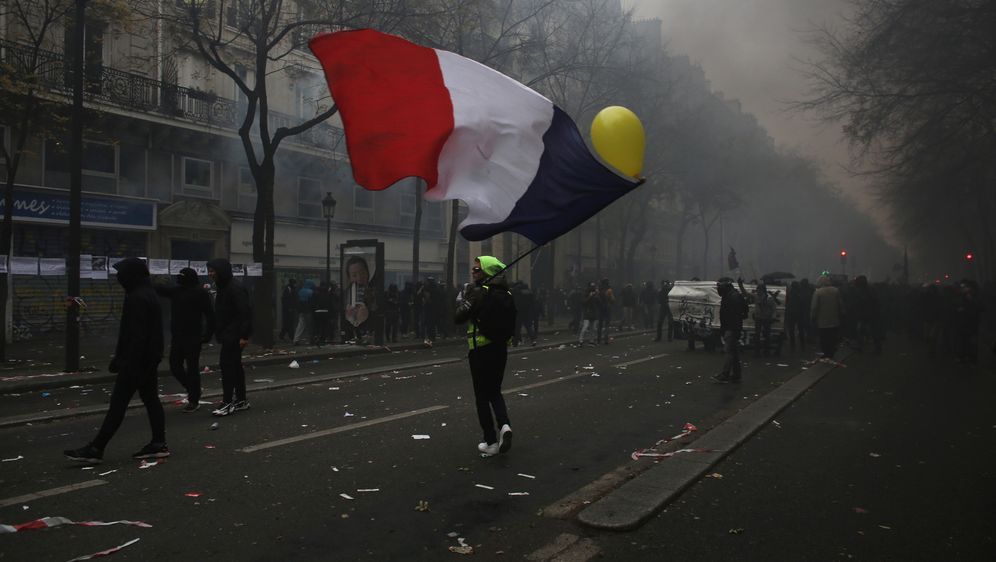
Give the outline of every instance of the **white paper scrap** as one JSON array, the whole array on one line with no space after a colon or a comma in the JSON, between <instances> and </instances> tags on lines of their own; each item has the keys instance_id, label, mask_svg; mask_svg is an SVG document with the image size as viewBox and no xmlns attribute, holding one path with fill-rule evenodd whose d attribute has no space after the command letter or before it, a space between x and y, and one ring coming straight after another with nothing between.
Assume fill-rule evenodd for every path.
<instances>
[{"instance_id":1,"label":"white paper scrap","mask_svg":"<svg viewBox=\"0 0 996 562\"><path fill-rule=\"evenodd\" d=\"M413 433L412 438L416 440L425 440L430 439L430 435L418 434L414 434Z\"/></svg>"},{"instance_id":2,"label":"white paper scrap","mask_svg":"<svg viewBox=\"0 0 996 562\"><path fill-rule=\"evenodd\" d=\"M475 486L483 489L490 490L494 490L494 487L489 486L481 484L475 484Z\"/></svg>"},{"instance_id":3,"label":"white paper scrap","mask_svg":"<svg viewBox=\"0 0 996 562\"><path fill-rule=\"evenodd\" d=\"M347 500L354 500L354 498L344 493L340 493L339 496Z\"/></svg>"},{"instance_id":4,"label":"white paper scrap","mask_svg":"<svg viewBox=\"0 0 996 562\"><path fill-rule=\"evenodd\" d=\"M536 477L532 475L521 473L517 473L518 476L530 479L535 479Z\"/></svg>"}]
</instances>

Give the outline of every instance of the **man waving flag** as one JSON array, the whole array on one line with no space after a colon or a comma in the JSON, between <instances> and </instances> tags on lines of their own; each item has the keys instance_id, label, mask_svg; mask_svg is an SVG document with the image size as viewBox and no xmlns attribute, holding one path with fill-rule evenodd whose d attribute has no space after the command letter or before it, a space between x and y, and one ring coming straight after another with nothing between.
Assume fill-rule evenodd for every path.
<instances>
[{"instance_id":1,"label":"man waving flag","mask_svg":"<svg viewBox=\"0 0 996 562\"><path fill-rule=\"evenodd\" d=\"M419 46L398 37L367 29L323 34L312 39L309 46L323 66L332 96L339 108L356 183L369 190L381 190L406 177L422 177L427 183L426 199L437 201L459 199L468 205L468 215L459 227L467 240L482 240L505 231L518 232L540 246L577 226L641 183L635 179L623 176L604 165L590 152L572 119L545 97L493 69L454 53Z\"/></svg>"}]
</instances>

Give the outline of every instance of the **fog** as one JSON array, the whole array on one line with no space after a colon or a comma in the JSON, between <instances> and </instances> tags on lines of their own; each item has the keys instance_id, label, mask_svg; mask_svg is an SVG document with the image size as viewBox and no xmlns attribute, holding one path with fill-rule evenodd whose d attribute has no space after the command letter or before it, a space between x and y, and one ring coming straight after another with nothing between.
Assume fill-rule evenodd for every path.
<instances>
[{"instance_id":1,"label":"fog","mask_svg":"<svg viewBox=\"0 0 996 562\"><path fill-rule=\"evenodd\" d=\"M780 147L792 148L819 162L830 180L874 218L887 237L889 233L884 216L874 201L867 182L847 171L852 167L850 153L839 125L827 125L806 114L787 110L787 103L804 97L810 88L802 71L803 63L819 55L807 39L809 30L826 23L833 25L846 13L848 2L843 0L626 0L623 5L635 9L635 18L660 18L666 46L672 54L684 54L702 66L714 89L741 101L744 111L754 114Z\"/></svg>"}]
</instances>

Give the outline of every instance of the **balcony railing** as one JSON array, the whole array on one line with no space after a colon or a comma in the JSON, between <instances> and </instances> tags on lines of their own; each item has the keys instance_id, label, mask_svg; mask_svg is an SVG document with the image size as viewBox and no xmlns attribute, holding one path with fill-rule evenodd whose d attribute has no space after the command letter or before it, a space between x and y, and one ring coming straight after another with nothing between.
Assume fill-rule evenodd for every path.
<instances>
[{"instance_id":1,"label":"balcony railing","mask_svg":"<svg viewBox=\"0 0 996 562\"><path fill-rule=\"evenodd\" d=\"M84 70L85 96L89 101L117 106L125 109L174 118L215 127L237 129L241 124L245 109L241 104L213 93L168 83L101 65L88 64ZM71 95L72 70L67 66L62 55L51 51L39 50L6 40L0 40L0 74L11 73L21 79L34 80L43 87L58 95ZM340 128L322 123L298 135L288 138L287 142L343 153L344 149L340 144L343 132ZM306 120L271 111L268 120L272 132L278 127L296 125Z\"/></svg>"}]
</instances>

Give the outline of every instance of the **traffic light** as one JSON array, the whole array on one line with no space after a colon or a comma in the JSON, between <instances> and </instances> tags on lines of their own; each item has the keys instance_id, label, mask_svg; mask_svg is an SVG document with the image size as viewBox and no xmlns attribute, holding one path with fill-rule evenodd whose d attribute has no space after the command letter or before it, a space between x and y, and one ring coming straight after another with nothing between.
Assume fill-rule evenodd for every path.
<instances>
[{"instance_id":1,"label":"traffic light","mask_svg":"<svg viewBox=\"0 0 996 562\"><path fill-rule=\"evenodd\" d=\"M974 254L970 252L968 253L966 253L965 257L966 261L970 263L973 262L974 258Z\"/></svg>"},{"instance_id":2,"label":"traffic light","mask_svg":"<svg viewBox=\"0 0 996 562\"><path fill-rule=\"evenodd\" d=\"M847 255L847 251L845 250L841 250L840 252L840 256L842 259L846 259Z\"/></svg>"}]
</instances>

